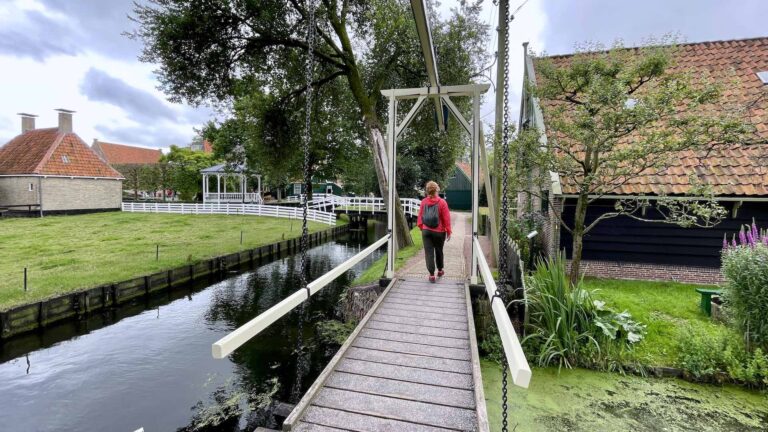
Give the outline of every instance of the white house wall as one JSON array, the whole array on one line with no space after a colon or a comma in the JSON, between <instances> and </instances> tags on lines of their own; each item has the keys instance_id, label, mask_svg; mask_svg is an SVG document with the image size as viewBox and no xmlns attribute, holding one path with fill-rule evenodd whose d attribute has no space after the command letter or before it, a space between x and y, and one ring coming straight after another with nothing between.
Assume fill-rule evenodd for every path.
<instances>
[{"instance_id":1,"label":"white house wall","mask_svg":"<svg viewBox=\"0 0 768 432\"><path fill-rule=\"evenodd\" d=\"M42 178L42 203L43 211L81 210L104 209L120 209L122 200L122 181L113 179L66 178L52 177Z\"/></svg>"}]
</instances>

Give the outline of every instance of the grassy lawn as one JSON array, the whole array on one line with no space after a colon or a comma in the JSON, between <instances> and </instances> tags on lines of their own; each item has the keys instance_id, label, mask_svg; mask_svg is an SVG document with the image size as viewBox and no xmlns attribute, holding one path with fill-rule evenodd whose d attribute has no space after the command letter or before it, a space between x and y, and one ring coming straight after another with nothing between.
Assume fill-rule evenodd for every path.
<instances>
[{"instance_id":1,"label":"grassy lawn","mask_svg":"<svg viewBox=\"0 0 768 432\"><path fill-rule=\"evenodd\" d=\"M701 286L670 282L634 281L598 279L585 279L586 286L592 290L597 289L595 297L604 301L611 307L619 312L626 310L632 314L633 318L647 325L647 337L636 346L633 356L637 361L649 366L672 366L677 364L677 346L684 337L686 327L693 326L710 335L715 336L733 333L730 329L723 325L714 322L699 309L700 296L694 289Z\"/></svg>"},{"instance_id":2,"label":"grassy lawn","mask_svg":"<svg viewBox=\"0 0 768 432\"><path fill-rule=\"evenodd\" d=\"M115 282L208 258L300 236L302 221L252 216L189 215L109 212L85 215L0 220L0 310L55 295L105 283ZM28 267L28 293L23 291L23 267ZM327 229L327 225L310 222L311 232ZM154 257L159 244L159 261ZM240 244L241 229L244 243Z\"/></svg>"},{"instance_id":3,"label":"grassy lawn","mask_svg":"<svg viewBox=\"0 0 768 432\"><path fill-rule=\"evenodd\" d=\"M580 369L563 369L559 374L556 368L535 368L529 390L509 386L509 430L518 432L535 431L670 431L678 430L699 431L763 431L768 421L768 396L736 387L695 384L676 379L659 379L598 372ZM491 431L501 431L501 369L497 363L484 360L481 367Z\"/></svg>"},{"instance_id":4,"label":"grassy lawn","mask_svg":"<svg viewBox=\"0 0 768 432\"><path fill-rule=\"evenodd\" d=\"M418 227L414 227L411 231L411 237L413 241L414 245L399 250L397 256L395 263L395 271L399 268L409 259L418 253L422 249L423 245L421 233ZM377 260L354 281L351 285L364 285L374 283L382 277L385 269L387 256L385 255Z\"/></svg>"}]
</instances>

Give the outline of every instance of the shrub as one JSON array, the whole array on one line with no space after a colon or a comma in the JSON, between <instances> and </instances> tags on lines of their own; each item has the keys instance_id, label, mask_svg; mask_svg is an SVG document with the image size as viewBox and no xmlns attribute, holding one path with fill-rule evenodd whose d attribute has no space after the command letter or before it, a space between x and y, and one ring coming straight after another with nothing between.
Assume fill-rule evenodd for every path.
<instances>
[{"instance_id":1,"label":"shrub","mask_svg":"<svg viewBox=\"0 0 768 432\"><path fill-rule=\"evenodd\" d=\"M759 233L754 224L745 236L744 231L739 234L743 241L741 245L732 244L723 250L722 259L722 269L726 282L723 296L730 319L739 331L744 334L750 348L761 347L765 350L768 346L768 248L766 244L768 237L763 233Z\"/></svg>"},{"instance_id":2,"label":"shrub","mask_svg":"<svg viewBox=\"0 0 768 432\"><path fill-rule=\"evenodd\" d=\"M641 340L644 334L645 328L632 320L628 312L617 313L606 307L604 303L593 300L592 293L585 289L580 281L577 285L573 285L568 278L564 257L561 255L553 259L539 259L535 270L527 280L527 305L529 313L528 335L523 340L529 352L536 356L536 363L542 367L556 364L560 367L572 367L579 364L586 365L603 364L605 350L615 344L622 348Z\"/></svg>"},{"instance_id":3,"label":"shrub","mask_svg":"<svg viewBox=\"0 0 768 432\"><path fill-rule=\"evenodd\" d=\"M680 356L679 365L691 377L700 381L717 382L730 381L760 388L768 388L768 356L759 347L752 352L747 351L741 341L724 334L713 336L690 326L685 332L683 337L679 342L679 348Z\"/></svg>"}]
</instances>

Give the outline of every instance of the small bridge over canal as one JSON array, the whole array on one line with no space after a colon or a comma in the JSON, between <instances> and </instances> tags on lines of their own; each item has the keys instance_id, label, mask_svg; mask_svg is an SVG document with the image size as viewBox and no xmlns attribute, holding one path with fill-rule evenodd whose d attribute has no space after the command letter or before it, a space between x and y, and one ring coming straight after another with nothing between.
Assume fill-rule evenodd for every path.
<instances>
[{"instance_id":1,"label":"small bridge over canal","mask_svg":"<svg viewBox=\"0 0 768 432\"><path fill-rule=\"evenodd\" d=\"M440 86L425 0L410 0L430 84L426 87L382 90L381 94L388 99L388 125L386 131L386 151L379 154L388 188L386 199L364 198L320 197L314 202L302 202L305 214L312 210L354 212L387 213L387 234L365 249L327 273L301 287L279 303L212 345L214 358L223 358L300 305L324 287L382 246L387 245L385 277L380 282L387 287L282 425L285 431L489 431L482 383L469 287L482 281L501 340L512 384L527 388L531 372L484 253L478 233L480 186L485 185L491 213L496 214L487 161L480 112L481 95L488 91L490 84ZM429 283L421 266L424 258L417 256L396 272L397 243L396 236L395 186L398 138L425 105L434 104L437 127L443 132L450 115L471 137L472 193L472 210L470 215L453 214L455 229L453 237L445 246L446 274L438 283ZM491 221L492 238L501 233L492 243L504 281L509 267L506 227L508 212L506 176L509 170L508 124L505 118L502 161L501 230ZM468 120L452 100L459 97L470 98L471 116ZM411 217L418 212L418 200L400 203ZM311 114L307 110L305 155L307 161ZM309 167L305 161L304 183L310 183ZM486 176L479 176L481 162ZM499 244L502 253L497 255L495 243ZM313 76L307 73L308 88ZM309 26L308 34L314 33L314 26ZM402 105L404 116L397 113ZM507 39L506 26L502 38Z\"/></svg>"}]
</instances>

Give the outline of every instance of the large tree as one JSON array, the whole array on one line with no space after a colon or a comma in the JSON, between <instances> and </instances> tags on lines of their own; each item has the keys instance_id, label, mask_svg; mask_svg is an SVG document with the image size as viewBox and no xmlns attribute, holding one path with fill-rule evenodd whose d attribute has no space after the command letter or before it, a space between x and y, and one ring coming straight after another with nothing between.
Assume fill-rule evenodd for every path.
<instances>
[{"instance_id":1,"label":"large tree","mask_svg":"<svg viewBox=\"0 0 768 432\"><path fill-rule=\"evenodd\" d=\"M560 219L561 226L573 235L571 277L574 282L579 278L584 236L602 220L620 216L649 220L643 216L649 209L657 214L654 220L688 226L714 226L726 214L714 199L715 190L703 180L697 179L694 172L688 195L706 198L701 200L674 199L662 193L653 205L648 199L618 199L614 211L606 212L587 224L586 215L589 206L627 184L647 176L662 175L684 151L703 156L731 144L748 142L752 129L744 120L743 107L731 106L721 99L722 87L718 82L705 75L694 76L683 68L674 68L676 46L655 44L635 49L626 49L620 46L605 50L598 46L589 46L572 57L555 61L544 56L536 61L536 84L529 87L530 93L540 100L547 131L546 147L542 148L543 141L534 128L521 132L516 141L516 170L519 189L536 195L536 190L549 190L549 172L555 172L576 196L575 215L573 221Z\"/></svg>"},{"instance_id":2,"label":"large tree","mask_svg":"<svg viewBox=\"0 0 768 432\"><path fill-rule=\"evenodd\" d=\"M339 79L346 81L346 88L355 106L355 115L368 143L381 195L389 196L385 170L387 158L380 117L385 109L379 90L389 87L412 87L425 85L426 79L409 3L402 0L326 0L311 2L297 0L220 0L151 0L148 5L136 5L134 18L140 25L134 35L145 43L142 60L158 64L161 87L174 100L198 103L213 101L227 102L239 95L244 83L258 86L266 93L282 97L302 97L306 90L304 68L309 3L316 3L317 45L314 50L317 62L313 83L315 89ZM432 19L443 84L464 84L481 68L483 47L487 30L478 17L479 5L464 2L444 23L433 14ZM397 204L397 237L399 245L409 245L411 241L398 199Z\"/></svg>"}]
</instances>

